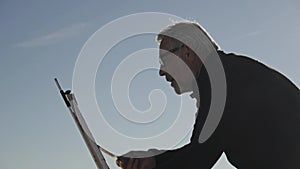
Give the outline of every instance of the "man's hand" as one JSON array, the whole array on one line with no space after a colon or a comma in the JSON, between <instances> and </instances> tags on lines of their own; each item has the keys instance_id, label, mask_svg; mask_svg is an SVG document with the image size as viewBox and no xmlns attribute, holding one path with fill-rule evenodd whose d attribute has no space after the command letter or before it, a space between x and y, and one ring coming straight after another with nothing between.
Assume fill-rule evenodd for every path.
<instances>
[{"instance_id":1,"label":"man's hand","mask_svg":"<svg viewBox=\"0 0 300 169\"><path fill-rule=\"evenodd\" d=\"M154 157L140 158L135 158L119 157L116 161L117 165L123 169L151 169L155 168L156 162Z\"/></svg>"}]
</instances>

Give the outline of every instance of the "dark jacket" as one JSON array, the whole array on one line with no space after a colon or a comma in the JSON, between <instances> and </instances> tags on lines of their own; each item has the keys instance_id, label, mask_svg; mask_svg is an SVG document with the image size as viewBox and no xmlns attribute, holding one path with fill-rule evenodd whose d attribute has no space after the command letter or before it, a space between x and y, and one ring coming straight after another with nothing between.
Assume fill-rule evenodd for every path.
<instances>
[{"instance_id":1,"label":"dark jacket","mask_svg":"<svg viewBox=\"0 0 300 169\"><path fill-rule=\"evenodd\" d=\"M221 121L212 136L205 143L199 144L198 138L208 113L211 98L210 93L211 89L208 75L205 67L201 68L200 74L197 80L200 94L200 105L196 121L190 143L181 148L175 150L171 150L156 156L157 169L211 169L222 153L223 151L232 165L240 169L300 169L300 93L298 88L289 80L280 73L257 61L244 56L232 54L226 54L222 51L218 51L225 72L227 87L227 92L225 108Z\"/></svg>"}]
</instances>

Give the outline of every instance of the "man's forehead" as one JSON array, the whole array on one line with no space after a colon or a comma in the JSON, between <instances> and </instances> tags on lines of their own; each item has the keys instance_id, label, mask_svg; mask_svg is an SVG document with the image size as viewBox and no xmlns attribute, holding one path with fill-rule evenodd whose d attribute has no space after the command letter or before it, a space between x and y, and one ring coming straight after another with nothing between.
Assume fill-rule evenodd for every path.
<instances>
[{"instance_id":1,"label":"man's forehead","mask_svg":"<svg viewBox=\"0 0 300 169\"><path fill-rule=\"evenodd\" d=\"M169 38L165 38L161 40L160 44L160 48L163 49L167 49L171 47L172 43L173 42L175 41Z\"/></svg>"}]
</instances>

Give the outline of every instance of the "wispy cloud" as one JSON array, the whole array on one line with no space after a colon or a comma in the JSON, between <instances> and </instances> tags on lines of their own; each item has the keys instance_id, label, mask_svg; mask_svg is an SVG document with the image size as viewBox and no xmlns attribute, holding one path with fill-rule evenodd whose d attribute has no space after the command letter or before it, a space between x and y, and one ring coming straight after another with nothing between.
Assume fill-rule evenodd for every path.
<instances>
[{"instance_id":1,"label":"wispy cloud","mask_svg":"<svg viewBox=\"0 0 300 169\"><path fill-rule=\"evenodd\" d=\"M81 31L85 29L88 25L87 23L77 23L71 25L55 31L45 35L31 39L31 40L26 41L16 44L17 47L31 47L42 46L47 45L51 43L56 42L72 37L77 36Z\"/></svg>"},{"instance_id":2,"label":"wispy cloud","mask_svg":"<svg viewBox=\"0 0 300 169\"><path fill-rule=\"evenodd\" d=\"M242 39L251 37L256 36L262 33L262 31L252 31L254 32L250 32L243 35L238 38L241 39Z\"/></svg>"}]
</instances>

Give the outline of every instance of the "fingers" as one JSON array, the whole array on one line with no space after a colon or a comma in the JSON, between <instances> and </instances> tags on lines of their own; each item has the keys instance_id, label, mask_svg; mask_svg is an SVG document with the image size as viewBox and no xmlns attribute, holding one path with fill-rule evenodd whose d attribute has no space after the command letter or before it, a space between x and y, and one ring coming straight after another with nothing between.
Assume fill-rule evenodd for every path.
<instances>
[{"instance_id":1,"label":"fingers","mask_svg":"<svg viewBox=\"0 0 300 169\"><path fill-rule=\"evenodd\" d=\"M130 158L119 157L116 161L117 166L122 168L123 169L139 169L138 166L139 168L139 163L140 163L139 159L132 158L128 159Z\"/></svg>"},{"instance_id":2,"label":"fingers","mask_svg":"<svg viewBox=\"0 0 300 169\"><path fill-rule=\"evenodd\" d=\"M148 158L132 158L122 157L118 157L117 161L116 159L116 164L123 169L151 169L155 168L156 164L156 162L155 158L152 157Z\"/></svg>"},{"instance_id":3,"label":"fingers","mask_svg":"<svg viewBox=\"0 0 300 169\"><path fill-rule=\"evenodd\" d=\"M120 159L118 158L116 161L116 165L119 167L123 168L121 163L122 163Z\"/></svg>"},{"instance_id":4,"label":"fingers","mask_svg":"<svg viewBox=\"0 0 300 169\"><path fill-rule=\"evenodd\" d=\"M129 158L127 157L120 156L118 157L117 158L116 163L119 167L124 168L126 168L121 166L127 166L127 165Z\"/></svg>"}]
</instances>

